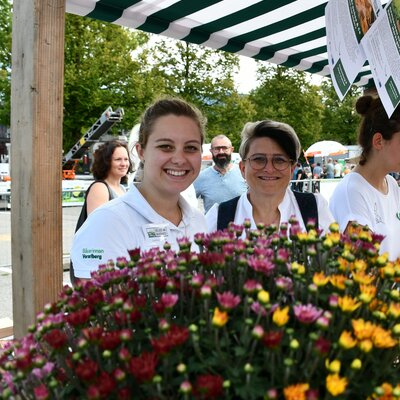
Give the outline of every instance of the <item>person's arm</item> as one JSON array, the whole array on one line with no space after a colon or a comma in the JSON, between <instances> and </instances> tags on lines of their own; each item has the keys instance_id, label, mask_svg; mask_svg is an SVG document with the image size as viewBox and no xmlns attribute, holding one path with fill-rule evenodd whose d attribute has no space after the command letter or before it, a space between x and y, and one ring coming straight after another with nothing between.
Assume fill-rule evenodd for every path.
<instances>
[{"instance_id":1,"label":"person's arm","mask_svg":"<svg viewBox=\"0 0 400 400\"><path fill-rule=\"evenodd\" d=\"M87 207L87 211L88 215L94 210L99 207L105 203L109 201L109 197L110 197L109 193L108 188L104 183L100 182L95 182L92 186L86 200Z\"/></svg>"}]
</instances>

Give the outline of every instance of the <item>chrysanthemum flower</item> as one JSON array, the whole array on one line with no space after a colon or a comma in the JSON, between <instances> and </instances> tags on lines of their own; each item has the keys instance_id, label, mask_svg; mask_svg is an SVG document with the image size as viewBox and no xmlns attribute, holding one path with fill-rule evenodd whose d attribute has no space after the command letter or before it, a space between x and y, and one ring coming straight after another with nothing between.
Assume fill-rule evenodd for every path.
<instances>
[{"instance_id":1,"label":"chrysanthemum flower","mask_svg":"<svg viewBox=\"0 0 400 400\"><path fill-rule=\"evenodd\" d=\"M320 309L311 304L306 304L308 305L296 305L293 307L294 313L296 317L299 321L300 322L304 324L310 324L316 321L321 315L323 311Z\"/></svg>"},{"instance_id":2,"label":"chrysanthemum flower","mask_svg":"<svg viewBox=\"0 0 400 400\"><path fill-rule=\"evenodd\" d=\"M228 318L228 313L224 311L221 311L217 306L214 310L214 314L212 320L213 325L219 327L225 326L228 321L229 317Z\"/></svg>"},{"instance_id":3,"label":"chrysanthemum flower","mask_svg":"<svg viewBox=\"0 0 400 400\"><path fill-rule=\"evenodd\" d=\"M348 383L348 382L347 378L343 377L341 377L337 374L329 374L326 378L326 387L329 393L334 396L337 396L341 394L346 390Z\"/></svg>"},{"instance_id":4,"label":"chrysanthemum flower","mask_svg":"<svg viewBox=\"0 0 400 400\"><path fill-rule=\"evenodd\" d=\"M274 312L272 318L273 322L278 326L281 327L287 324L289 320L289 306L286 306L283 308L278 307Z\"/></svg>"},{"instance_id":5,"label":"chrysanthemum flower","mask_svg":"<svg viewBox=\"0 0 400 400\"><path fill-rule=\"evenodd\" d=\"M240 302L241 301L240 296L236 295L236 297L231 291L227 291L222 293L217 293L217 298L220 305L224 310L230 310L236 307Z\"/></svg>"},{"instance_id":6,"label":"chrysanthemum flower","mask_svg":"<svg viewBox=\"0 0 400 400\"><path fill-rule=\"evenodd\" d=\"M325 273L321 271L319 272L314 273L313 278L313 282L316 286L321 287L325 286L329 281L329 277L328 277L324 274Z\"/></svg>"},{"instance_id":7,"label":"chrysanthemum flower","mask_svg":"<svg viewBox=\"0 0 400 400\"><path fill-rule=\"evenodd\" d=\"M361 302L357 302L354 298L351 297L346 295L347 296L339 297L338 300L338 305L340 309L344 312L348 312L351 313L357 309L361 306Z\"/></svg>"},{"instance_id":8,"label":"chrysanthemum flower","mask_svg":"<svg viewBox=\"0 0 400 400\"><path fill-rule=\"evenodd\" d=\"M285 400L306 400L306 393L309 388L309 384L307 383L299 383L297 384L291 385L285 388L284 389L284 396Z\"/></svg>"},{"instance_id":9,"label":"chrysanthemum flower","mask_svg":"<svg viewBox=\"0 0 400 400\"><path fill-rule=\"evenodd\" d=\"M386 330L379 326L376 326L376 327L372 335L372 341L375 347L380 348L390 348L395 346L399 344L398 340L392 338L391 333L391 332Z\"/></svg>"},{"instance_id":10,"label":"chrysanthemum flower","mask_svg":"<svg viewBox=\"0 0 400 400\"><path fill-rule=\"evenodd\" d=\"M342 332L339 338L339 345L345 349L350 349L356 346L357 342L352 335L351 332L345 330L345 331Z\"/></svg>"}]
</instances>

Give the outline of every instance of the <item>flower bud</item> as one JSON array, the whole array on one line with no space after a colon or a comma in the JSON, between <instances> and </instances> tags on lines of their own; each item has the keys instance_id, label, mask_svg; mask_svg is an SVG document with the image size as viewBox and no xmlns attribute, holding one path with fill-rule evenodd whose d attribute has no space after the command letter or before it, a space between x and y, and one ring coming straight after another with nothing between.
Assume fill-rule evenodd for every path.
<instances>
[{"instance_id":1,"label":"flower bud","mask_svg":"<svg viewBox=\"0 0 400 400\"><path fill-rule=\"evenodd\" d=\"M253 367L250 363L246 363L244 367L244 370L246 374L250 374L254 372L254 368Z\"/></svg>"},{"instance_id":2,"label":"flower bud","mask_svg":"<svg viewBox=\"0 0 400 400\"><path fill-rule=\"evenodd\" d=\"M232 383L228 380L225 380L223 383L223 388L227 389L230 388L231 384Z\"/></svg>"},{"instance_id":3,"label":"flower bud","mask_svg":"<svg viewBox=\"0 0 400 400\"><path fill-rule=\"evenodd\" d=\"M187 367L186 364L182 363L179 363L177 366L176 370L180 373L182 373L182 374L186 372L187 371Z\"/></svg>"},{"instance_id":4,"label":"flower bud","mask_svg":"<svg viewBox=\"0 0 400 400\"><path fill-rule=\"evenodd\" d=\"M185 381L181 383L179 391L184 394L188 394L191 393L192 389L192 386L190 382L189 381Z\"/></svg>"},{"instance_id":5,"label":"flower bud","mask_svg":"<svg viewBox=\"0 0 400 400\"><path fill-rule=\"evenodd\" d=\"M298 340L296 339L292 339L290 342L290 348L295 350L299 348L300 344Z\"/></svg>"},{"instance_id":6,"label":"flower bud","mask_svg":"<svg viewBox=\"0 0 400 400\"><path fill-rule=\"evenodd\" d=\"M104 350L102 354L103 358L105 358L106 359L111 357L112 356L112 352L109 350Z\"/></svg>"},{"instance_id":7,"label":"flower bud","mask_svg":"<svg viewBox=\"0 0 400 400\"><path fill-rule=\"evenodd\" d=\"M254 327L252 331L252 336L258 340L262 338L264 334L264 328L260 325L258 325Z\"/></svg>"},{"instance_id":8,"label":"flower bud","mask_svg":"<svg viewBox=\"0 0 400 400\"><path fill-rule=\"evenodd\" d=\"M189 326L189 331L192 333L194 333L198 331L198 329L197 325L193 324L192 324L190 325Z\"/></svg>"},{"instance_id":9,"label":"flower bud","mask_svg":"<svg viewBox=\"0 0 400 400\"><path fill-rule=\"evenodd\" d=\"M152 380L153 383L158 384L156 383L161 383L162 381L162 377L159 375L155 375Z\"/></svg>"},{"instance_id":10,"label":"flower bud","mask_svg":"<svg viewBox=\"0 0 400 400\"><path fill-rule=\"evenodd\" d=\"M330 363L327 359L327 368L330 372L339 374L341 367L341 363L340 361L336 359L331 362Z\"/></svg>"},{"instance_id":11,"label":"flower bud","mask_svg":"<svg viewBox=\"0 0 400 400\"><path fill-rule=\"evenodd\" d=\"M265 291L266 290L262 290L257 294L257 298L260 303L265 304L269 303L270 299L270 297L269 292Z\"/></svg>"},{"instance_id":12,"label":"flower bud","mask_svg":"<svg viewBox=\"0 0 400 400\"><path fill-rule=\"evenodd\" d=\"M362 366L362 363L360 359L354 359L351 364L351 368L354 370L360 370Z\"/></svg>"},{"instance_id":13,"label":"flower bud","mask_svg":"<svg viewBox=\"0 0 400 400\"><path fill-rule=\"evenodd\" d=\"M284 361L284 365L288 367L290 367L294 365L294 360L290 358L285 358Z\"/></svg>"},{"instance_id":14,"label":"flower bud","mask_svg":"<svg viewBox=\"0 0 400 400\"><path fill-rule=\"evenodd\" d=\"M400 323L395 325L394 325L392 329L393 333L397 336L400 335Z\"/></svg>"},{"instance_id":15,"label":"flower bud","mask_svg":"<svg viewBox=\"0 0 400 400\"><path fill-rule=\"evenodd\" d=\"M274 400L278 399L278 391L275 389L269 389L265 395L264 398L264 400Z\"/></svg>"},{"instance_id":16,"label":"flower bud","mask_svg":"<svg viewBox=\"0 0 400 400\"><path fill-rule=\"evenodd\" d=\"M210 298L212 293L212 290L210 286L208 285L203 285L200 290L200 293L203 298Z\"/></svg>"}]
</instances>

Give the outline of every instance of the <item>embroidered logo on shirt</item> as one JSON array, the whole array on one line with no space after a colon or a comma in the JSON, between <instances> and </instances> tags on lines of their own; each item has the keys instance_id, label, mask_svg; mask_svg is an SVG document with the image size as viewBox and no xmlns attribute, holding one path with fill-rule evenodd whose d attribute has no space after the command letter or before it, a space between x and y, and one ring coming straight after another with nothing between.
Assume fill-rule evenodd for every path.
<instances>
[{"instance_id":1,"label":"embroidered logo on shirt","mask_svg":"<svg viewBox=\"0 0 400 400\"><path fill-rule=\"evenodd\" d=\"M93 249L83 248L82 253L83 260L84 259L95 259L102 260L103 255L104 251L103 249Z\"/></svg>"},{"instance_id":2,"label":"embroidered logo on shirt","mask_svg":"<svg viewBox=\"0 0 400 400\"><path fill-rule=\"evenodd\" d=\"M377 224L380 223L384 223L383 219L378 213L378 208L376 202L374 205L374 211L375 221Z\"/></svg>"}]
</instances>

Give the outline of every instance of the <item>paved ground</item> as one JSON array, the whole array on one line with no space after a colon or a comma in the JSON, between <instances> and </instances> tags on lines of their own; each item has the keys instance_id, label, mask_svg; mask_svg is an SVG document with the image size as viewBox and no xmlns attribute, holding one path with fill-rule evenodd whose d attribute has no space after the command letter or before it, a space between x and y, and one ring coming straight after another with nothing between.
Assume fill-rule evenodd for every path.
<instances>
[{"instance_id":1,"label":"paved ground","mask_svg":"<svg viewBox=\"0 0 400 400\"><path fill-rule=\"evenodd\" d=\"M11 279L12 275L11 258L11 216L10 211L4 211L0 210L0 319L7 317L12 319L12 286ZM64 263L66 266L69 262L69 250L71 246L75 228L76 222L80 213L81 207L63 207L63 249ZM70 284L69 277L69 271L64 271L64 284Z\"/></svg>"}]
</instances>

